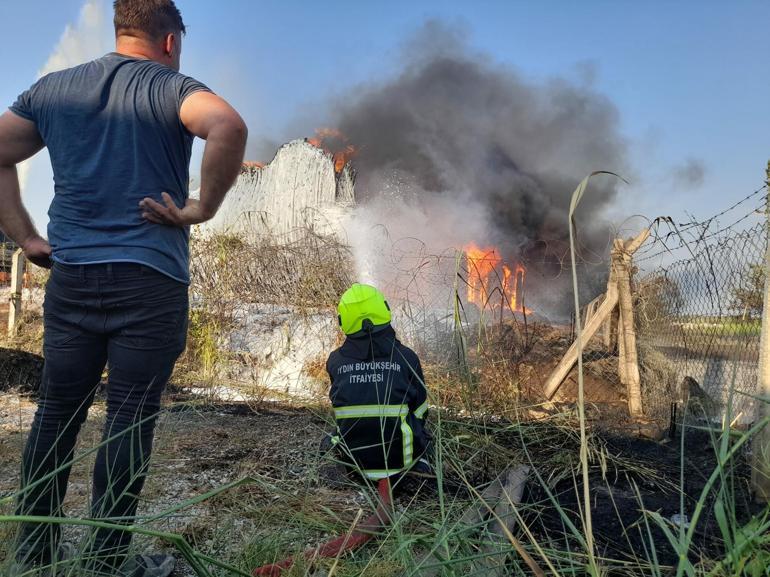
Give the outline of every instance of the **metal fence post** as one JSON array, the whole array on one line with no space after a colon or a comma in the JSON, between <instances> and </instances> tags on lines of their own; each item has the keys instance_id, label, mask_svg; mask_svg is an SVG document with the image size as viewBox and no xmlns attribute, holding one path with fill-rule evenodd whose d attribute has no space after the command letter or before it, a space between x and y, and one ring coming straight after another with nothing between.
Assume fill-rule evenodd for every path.
<instances>
[{"instance_id":1,"label":"metal fence post","mask_svg":"<svg viewBox=\"0 0 770 577\"><path fill-rule=\"evenodd\" d=\"M14 254L12 258L11 290L9 311L8 316L8 333L11 337L15 335L22 310L22 296L23 282L25 267L25 261L22 249L18 249Z\"/></svg>"},{"instance_id":2,"label":"metal fence post","mask_svg":"<svg viewBox=\"0 0 770 577\"><path fill-rule=\"evenodd\" d=\"M757 413L757 419L761 420L770 416L770 203L766 201L766 249L764 266L765 278L763 301L758 377L758 391L764 402L760 401ZM770 426L764 426L753 440L753 448L752 485L756 501L765 503L770 502ZM769 160L766 175L767 182L770 187L770 162Z\"/></svg>"}]
</instances>

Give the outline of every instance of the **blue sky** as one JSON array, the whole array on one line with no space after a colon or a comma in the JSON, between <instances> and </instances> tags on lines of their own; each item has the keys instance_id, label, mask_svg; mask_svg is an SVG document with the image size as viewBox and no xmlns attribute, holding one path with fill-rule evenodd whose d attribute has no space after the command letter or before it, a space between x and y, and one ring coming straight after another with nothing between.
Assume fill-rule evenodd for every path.
<instances>
[{"instance_id":1,"label":"blue sky","mask_svg":"<svg viewBox=\"0 0 770 577\"><path fill-rule=\"evenodd\" d=\"M245 116L253 139L280 140L300 136L306 126L323 126L327 100L344 97L363 83L384 79L396 73L402 64L404 41L428 19L439 19L464 29L470 46L496 64L514 69L527 80L538 82L557 77L590 82L619 108L622 132L630 145L631 185L624 189L614 211L616 218L636 213L684 218L685 210L704 218L760 186L770 151L770 84L767 80L770 2L764 1L527 1L322 1L176 0L189 27L183 53L183 71L202 80L233 103ZM83 0L0 0L0 52L3 69L0 99L5 107L32 82L57 46L67 25L77 26ZM44 159L33 163L26 195L36 221L42 224L52 187ZM82 30L91 44L110 46L111 7L104 1L101 25ZM705 168L702 184L684 187L671 175L690 161Z\"/></svg>"}]
</instances>

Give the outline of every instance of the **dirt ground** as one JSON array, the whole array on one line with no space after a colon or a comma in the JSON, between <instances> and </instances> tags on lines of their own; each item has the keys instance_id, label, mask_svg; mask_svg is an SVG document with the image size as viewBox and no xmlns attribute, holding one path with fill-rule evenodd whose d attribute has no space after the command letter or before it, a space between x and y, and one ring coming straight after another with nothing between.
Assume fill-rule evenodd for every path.
<instances>
[{"instance_id":1,"label":"dirt ground","mask_svg":"<svg viewBox=\"0 0 770 577\"><path fill-rule=\"evenodd\" d=\"M159 420L154 451L152 471L143 492L139 515L155 514L173 507L184 501L245 477L254 476L266 477L277 482L286 478L303 478L314 459L307 457L316 454L325 422L311 411L275 406L255 411L244 405L207 405L199 409L193 404L172 400ZM34 399L13 393L0 394L0 497L11 494L18 488L20 453L36 407ZM186 535L194 541L206 537L206 524L217 525L217 510L211 503L204 503L174 514L155 528ZM87 516L90 488L90 473L94 458L88 458L74 466L64 507L68 516ZM99 442L104 415L104 404L97 399L79 436L78 455ZM64 537L76 543L83 533L77 529L65 528ZM189 574L183 562L174 575ZM147 543L153 548L163 547L158 543Z\"/></svg>"}]
</instances>

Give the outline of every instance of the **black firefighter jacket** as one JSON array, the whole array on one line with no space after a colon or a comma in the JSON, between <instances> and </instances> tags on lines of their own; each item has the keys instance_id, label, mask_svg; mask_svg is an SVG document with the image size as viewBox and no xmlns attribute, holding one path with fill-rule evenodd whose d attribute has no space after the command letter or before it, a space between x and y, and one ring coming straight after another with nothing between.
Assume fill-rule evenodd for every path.
<instances>
[{"instance_id":1,"label":"black firefighter jacket","mask_svg":"<svg viewBox=\"0 0 770 577\"><path fill-rule=\"evenodd\" d=\"M340 348L332 352L327 362L327 368L331 381L330 398L334 409L338 432L335 438L341 453L354 463L368 479L382 479L406 470L420 457L427 447L428 438L424 426L427 409L427 396L421 366L416 354L397 340L394 330L389 326L377 332L355 337L348 337Z\"/></svg>"}]
</instances>

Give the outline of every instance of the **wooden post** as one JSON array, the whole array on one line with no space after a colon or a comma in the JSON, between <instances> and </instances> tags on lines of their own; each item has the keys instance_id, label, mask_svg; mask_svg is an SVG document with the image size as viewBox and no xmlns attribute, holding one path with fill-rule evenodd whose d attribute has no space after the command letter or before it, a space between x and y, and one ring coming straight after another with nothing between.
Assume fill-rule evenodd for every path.
<instances>
[{"instance_id":1,"label":"wooden post","mask_svg":"<svg viewBox=\"0 0 770 577\"><path fill-rule=\"evenodd\" d=\"M603 344L606 351L611 353L615 352L615 348L618 343L617 332L619 321L618 309L614 309L604 322L602 329ZM610 270L607 287L608 292L610 286L617 287L617 281L613 263L614 248L610 263Z\"/></svg>"},{"instance_id":2,"label":"wooden post","mask_svg":"<svg viewBox=\"0 0 770 577\"><path fill-rule=\"evenodd\" d=\"M510 550L511 544L507 536L512 534L515 528L517 518L515 512L516 507L521 503L524 489L530 470L528 466L521 465L506 472L501 488L501 498L495 507L490 507L494 512L480 538L483 545L482 550L488 557L480 559L480 564L486 576L493 577L502 577L509 574L510 567L507 567L505 551ZM524 561L531 565L532 559L525 557ZM530 566L533 571L538 574L534 567Z\"/></svg>"},{"instance_id":3,"label":"wooden post","mask_svg":"<svg viewBox=\"0 0 770 577\"><path fill-rule=\"evenodd\" d=\"M504 553L513 548L520 554L532 573L537 576L544 574L533 559L512 534L517 518L515 509L521 502L524 488L530 468L524 465L517 465L503 471L481 494L475 493L477 498L455 525L456 531L463 532L463 540L479 544L486 556L473 561L476 575L501 576L509 574L506 566ZM443 562L456 555L461 541L449 548L441 547L434 551L430 551L414 562L401 576L437 577L442 571Z\"/></svg>"},{"instance_id":4,"label":"wooden post","mask_svg":"<svg viewBox=\"0 0 770 577\"><path fill-rule=\"evenodd\" d=\"M627 372L625 339L623 333L623 322L621 308L617 307L607 321L612 323L611 329L611 336L614 340L617 347L618 359L618 373L619 379L622 385L627 386L628 380ZM611 251L611 279L614 284L616 290L618 290L618 280L619 270L622 266L623 252L625 244L622 240L616 239L613 243L613 247Z\"/></svg>"},{"instance_id":5,"label":"wooden post","mask_svg":"<svg viewBox=\"0 0 770 577\"><path fill-rule=\"evenodd\" d=\"M632 364L636 367L637 383L637 390L639 390L638 379L639 372L636 351L635 333L633 329L633 318L630 282L630 269L631 255L646 241L650 234L649 229L645 229L635 238L624 242L620 240L616 241L617 250L613 250L614 259L611 268L610 277L615 281L608 283L606 295L602 303L591 318L587 320L582 332L582 338L584 346L593 337L602 326L606 327L607 321L617 308L619 303L620 267L624 270L629 277L626 286L628 290L627 299L627 304L629 312L626 316L630 325L633 338L631 343L622 337L627 331L618 330L618 338L620 350L620 362L628 358L627 352L629 345L633 346ZM550 401L553 397L572 368L577 361L577 341L575 341L565 354L550 376L544 387L545 397ZM619 372L628 371L630 365L627 361L623 367L619 366ZM628 380L621 379L622 383L627 385ZM621 258L628 260L622 262Z\"/></svg>"},{"instance_id":6,"label":"wooden post","mask_svg":"<svg viewBox=\"0 0 770 577\"><path fill-rule=\"evenodd\" d=\"M623 323L622 312L619 307L615 312L617 320L616 330L618 359L618 376L621 384L627 388L628 384L628 370L625 341L623 330Z\"/></svg>"},{"instance_id":7,"label":"wooden post","mask_svg":"<svg viewBox=\"0 0 770 577\"><path fill-rule=\"evenodd\" d=\"M585 324L595 315L597 311L604 299L606 295L601 294L589 303L584 307L584 312L582 318Z\"/></svg>"},{"instance_id":8,"label":"wooden post","mask_svg":"<svg viewBox=\"0 0 770 577\"><path fill-rule=\"evenodd\" d=\"M574 341L547 381L544 390L545 397L549 400L551 400L574 365L577 361L577 354L578 350L577 341ZM618 294L616 289L612 288L607 294L602 304L590 320L588 321L583 329L583 342L586 343L590 340L602 325L608 316L617 305L618 301Z\"/></svg>"},{"instance_id":9,"label":"wooden post","mask_svg":"<svg viewBox=\"0 0 770 577\"><path fill-rule=\"evenodd\" d=\"M8 316L8 333L11 337L15 335L22 310L22 294L25 263L24 255L22 250L18 249L14 254L12 258L11 290L9 311Z\"/></svg>"},{"instance_id":10,"label":"wooden post","mask_svg":"<svg viewBox=\"0 0 770 577\"><path fill-rule=\"evenodd\" d=\"M758 394L761 398L757 412L757 421L770 418L770 248L770 203L766 202L766 249L764 266L765 276L760 344L760 351L758 371ZM752 443L752 486L756 501L763 503L770 503L770 426L765 425L757 434ZM770 162L767 164L766 181L770 187Z\"/></svg>"},{"instance_id":11,"label":"wooden post","mask_svg":"<svg viewBox=\"0 0 770 577\"><path fill-rule=\"evenodd\" d=\"M621 240L615 240L615 246L617 254L615 263L618 286L620 318L619 331L619 341L622 345L619 357L619 371L622 384L626 385L628 401L629 413L632 417L642 417L643 413L635 329L634 325L633 304L630 279L631 257L626 248L626 244Z\"/></svg>"}]
</instances>

